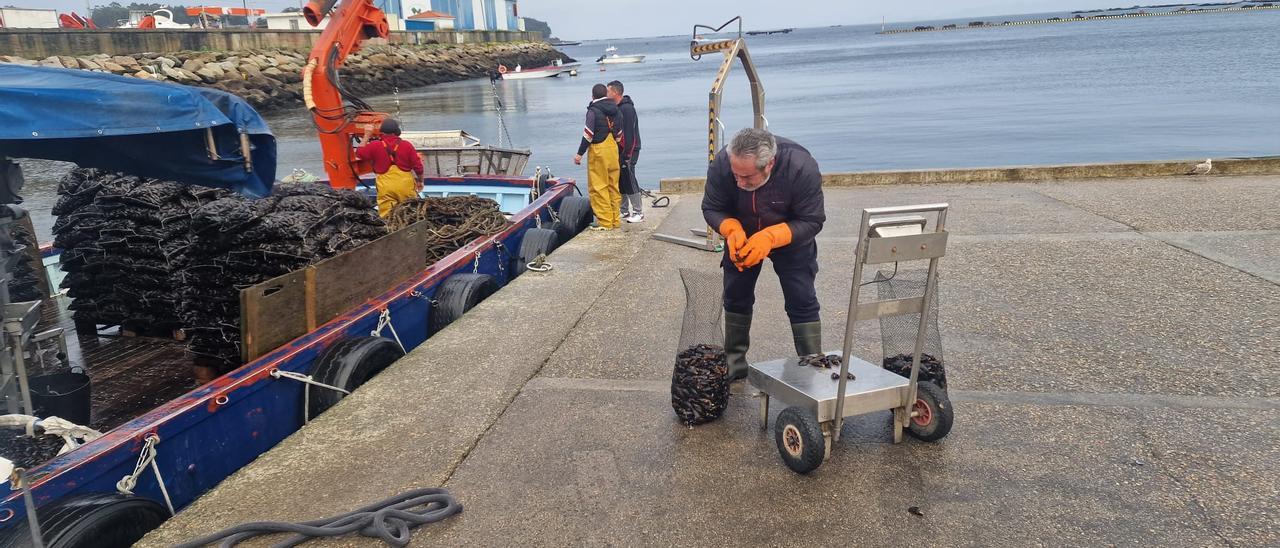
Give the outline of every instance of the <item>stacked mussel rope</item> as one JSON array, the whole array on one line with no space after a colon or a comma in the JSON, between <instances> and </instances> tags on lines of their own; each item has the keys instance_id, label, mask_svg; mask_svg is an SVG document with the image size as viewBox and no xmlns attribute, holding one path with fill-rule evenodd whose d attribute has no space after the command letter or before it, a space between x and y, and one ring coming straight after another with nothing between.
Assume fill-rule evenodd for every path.
<instances>
[{"instance_id":1,"label":"stacked mussel rope","mask_svg":"<svg viewBox=\"0 0 1280 548\"><path fill-rule=\"evenodd\" d=\"M386 226L366 197L354 191L336 190L325 185L310 183L276 184L271 197L251 200L234 194L207 203L194 213L191 225L193 247L181 276L180 313L188 335L188 351L200 358L205 365L227 367L240 363L240 290L358 247L387 234Z\"/></svg>"},{"instance_id":2,"label":"stacked mussel rope","mask_svg":"<svg viewBox=\"0 0 1280 548\"><path fill-rule=\"evenodd\" d=\"M35 265L28 259L29 255L24 254L23 259L14 266L11 280L8 287L11 302L22 302L40 300L48 296L41 294L39 278L40 274ZM13 223L11 227L11 233L15 243L25 247L24 253L30 253L32 247L37 246L36 240L23 223Z\"/></svg>"},{"instance_id":3,"label":"stacked mussel rope","mask_svg":"<svg viewBox=\"0 0 1280 548\"><path fill-rule=\"evenodd\" d=\"M473 196L457 196L453 197L432 197L409 199L395 206L388 215L387 221L390 229L394 231L427 220L426 250L426 264L432 264L479 237L495 234L505 229L510 223L499 209L498 203L490 199Z\"/></svg>"},{"instance_id":4,"label":"stacked mussel rope","mask_svg":"<svg viewBox=\"0 0 1280 548\"><path fill-rule=\"evenodd\" d=\"M59 198L52 211L57 216L54 245L62 250L61 263L67 274L61 285L73 299L70 307L78 324L115 324L141 331L170 332L182 326L173 301L178 288L177 274L184 268L191 241L189 226L192 213L204 204L226 194L223 190L192 186L89 169L74 169L62 180L59 187Z\"/></svg>"}]
</instances>

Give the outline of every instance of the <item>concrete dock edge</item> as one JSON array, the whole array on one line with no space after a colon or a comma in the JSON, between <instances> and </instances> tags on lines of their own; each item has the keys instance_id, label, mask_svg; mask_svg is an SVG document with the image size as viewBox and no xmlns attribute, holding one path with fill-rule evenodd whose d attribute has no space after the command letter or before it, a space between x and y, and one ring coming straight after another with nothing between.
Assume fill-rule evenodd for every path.
<instances>
[{"instance_id":1,"label":"concrete dock edge","mask_svg":"<svg viewBox=\"0 0 1280 548\"><path fill-rule=\"evenodd\" d=\"M1093 179L1118 179L1164 177L1187 175L1194 166L1202 161L1200 159L1120 163L1048 165L1040 166L1014 166L979 168L881 171L829 173L823 175L824 187L850 187L880 185L968 183L1030 182ZM1270 157L1214 159L1211 175L1280 175L1280 155ZM706 177L661 178L660 191L669 194L702 192Z\"/></svg>"}]
</instances>

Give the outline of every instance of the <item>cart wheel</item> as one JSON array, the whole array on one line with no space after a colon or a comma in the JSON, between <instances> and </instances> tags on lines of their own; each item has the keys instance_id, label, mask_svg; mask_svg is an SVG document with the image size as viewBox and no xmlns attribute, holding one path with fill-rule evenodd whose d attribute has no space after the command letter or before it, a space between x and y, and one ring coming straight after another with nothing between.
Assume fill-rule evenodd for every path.
<instances>
[{"instance_id":1,"label":"cart wheel","mask_svg":"<svg viewBox=\"0 0 1280 548\"><path fill-rule=\"evenodd\" d=\"M917 398L911 410L917 415L909 418L907 432L912 436L923 441L935 441L943 438L949 433L953 422L953 408L945 392L932 382L918 382L917 389Z\"/></svg>"},{"instance_id":2,"label":"cart wheel","mask_svg":"<svg viewBox=\"0 0 1280 548\"><path fill-rule=\"evenodd\" d=\"M786 465L793 471L800 474L807 474L821 465L827 452L827 442L818 421L813 414L795 407L790 407L781 412L775 424L775 437L780 456Z\"/></svg>"}]
</instances>

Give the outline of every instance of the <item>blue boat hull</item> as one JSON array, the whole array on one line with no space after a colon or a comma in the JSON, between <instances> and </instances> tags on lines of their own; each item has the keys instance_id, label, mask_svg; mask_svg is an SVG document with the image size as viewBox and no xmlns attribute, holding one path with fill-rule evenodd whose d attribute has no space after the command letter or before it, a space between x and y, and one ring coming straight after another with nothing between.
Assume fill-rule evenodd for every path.
<instances>
[{"instance_id":1,"label":"blue boat hull","mask_svg":"<svg viewBox=\"0 0 1280 548\"><path fill-rule=\"evenodd\" d=\"M547 192L511 217L512 225L501 233L477 240L420 272L417 276L352 309L312 331L243 366L114 429L98 439L27 472L38 508L74 495L116 492L116 482L133 471L146 438L153 435L159 437L155 459L174 507L179 510L303 426L303 384L270 376L274 369L309 374L317 357L329 346L346 338L368 336L376 327L384 309L405 349L412 350L431 336L432 300L441 283L454 273L476 271L493 277L503 287L515 277L513 254L518 252L525 230L534 227L537 219L550 222L550 211L574 191L573 180L552 180ZM0 505L0 529L20 524L25 512L20 492L12 491ZM163 504L165 500L154 474L147 470L139 478L134 493ZM529 185L530 178L467 178L478 185ZM458 183L449 179L430 183Z\"/></svg>"}]
</instances>

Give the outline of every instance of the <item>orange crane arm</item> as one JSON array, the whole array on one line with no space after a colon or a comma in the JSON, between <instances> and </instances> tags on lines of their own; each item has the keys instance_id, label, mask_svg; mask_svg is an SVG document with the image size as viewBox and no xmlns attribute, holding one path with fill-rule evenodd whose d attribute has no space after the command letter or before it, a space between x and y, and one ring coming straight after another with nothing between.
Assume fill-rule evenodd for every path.
<instances>
[{"instance_id":1,"label":"orange crane arm","mask_svg":"<svg viewBox=\"0 0 1280 548\"><path fill-rule=\"evenodd\" d=\"M326 0L322 3L312 0L303 9L304 18L314 27L327 17L329 21L310 53L303 75L303 92L305 105L312 114L322 148L324 166L331 185L336 188L354 189L361 175L373 171L370 162L356 160L353 139L362 136L367 125L372 125L376 134L387 114L373 111L366 103L344 91L338 79L338 69L349 54L357 50L366 38L387 37L388 24L384 13L367 0Z\"/></svg>"}]
</instances>

